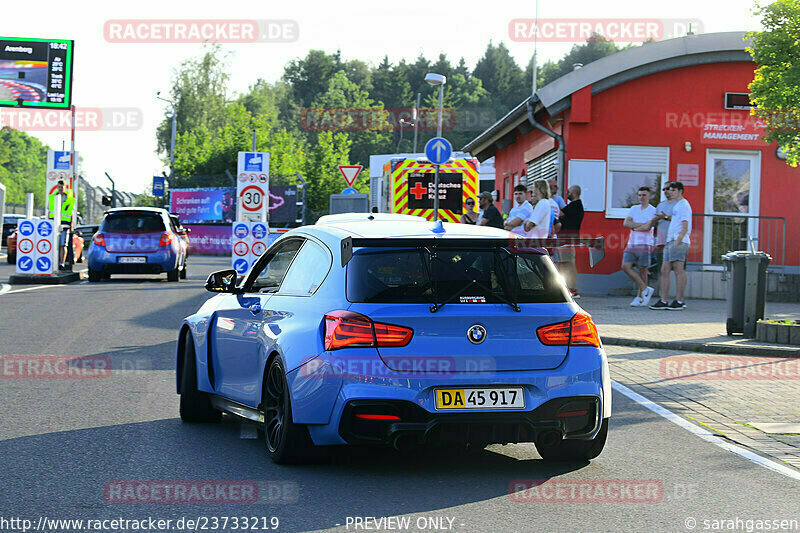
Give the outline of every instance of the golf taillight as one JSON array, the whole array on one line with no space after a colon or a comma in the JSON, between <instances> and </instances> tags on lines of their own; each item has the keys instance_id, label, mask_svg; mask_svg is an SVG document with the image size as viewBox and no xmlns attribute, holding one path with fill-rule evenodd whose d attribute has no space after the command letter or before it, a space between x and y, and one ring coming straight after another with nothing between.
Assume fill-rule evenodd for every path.
<instances>
[{"instance_id":1,"label":"golf taillight","mask_svg":"<svg viewBox=\"0 0 800 533\"><path fill-rule=\"evenodd\" d=\"M377 414L356 414L355 417L359 419L368 420L380 420L387 421L385 420L397 421L401 421L400 417L395 415Z\"/></svg>"},{"instance_id":2,"label":"golf taillight","mask_svg":"<svg viewBox=\"0 0 800 533\"><path fill-rule=\"evenodd\" d=\"M407 327L375 322L368 317L351 311L339 310L330 312L325 315L325 350L334 350L349 347L399 347L406 346L413 336L413 330Z\"/></svg>"},{"instance_id":3,"label":"golf taillight","mask_svg":"<svg viewBox=\"0 0 800 533\"><path fill-rule=\"evenodd\" d=\"M104 235L103 234L98 232L94 235L92 240L93 244L100 246L105 247Z\"/></svg>"},{"instance_id":4,"label":"golf taillight","mask_svg":"<svg viewBox=\"0 0 800 533\"><path fill-rule=\"evenodd\" d=\"M537 335L542 344L553 346L589 346L600 347L600 341L596 326L588 313L582 311L575 314L571 320L541 327L537 329Z\"/></svg>"},{"instance_id":5,"label":"golf taillight","mask_svg":"<svg viewBox=\"0 0 800 533\"><path fill-rule=\"evenodd\" d=\"M160 239L159 243L159 247L169 245L172 241L172 237L170 233L168 232L163 232Z\"/></svg>"}]
</instances>

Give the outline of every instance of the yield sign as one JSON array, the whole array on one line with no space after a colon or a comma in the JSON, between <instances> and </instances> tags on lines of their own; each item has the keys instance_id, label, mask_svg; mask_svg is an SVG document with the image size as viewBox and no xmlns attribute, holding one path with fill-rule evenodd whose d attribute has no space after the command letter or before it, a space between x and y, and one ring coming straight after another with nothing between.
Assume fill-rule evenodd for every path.
<instances>
[{"instance_id":1,"label":"yield sign","mask_svg":"<svg viewBox=\"0 0 800 533\"><path fill-rule=\"evenodd\" d=\"M338 168L341 173L349 186L352 186L356 178L364 167L361 165L339 165Z\"/></svg>"}]
</instances>

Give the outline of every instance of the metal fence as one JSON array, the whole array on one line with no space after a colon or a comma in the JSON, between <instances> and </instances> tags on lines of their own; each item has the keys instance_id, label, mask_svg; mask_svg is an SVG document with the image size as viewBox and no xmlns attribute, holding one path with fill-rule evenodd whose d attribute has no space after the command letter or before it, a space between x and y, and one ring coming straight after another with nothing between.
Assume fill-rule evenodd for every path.
<instances>
[{"instance_id":1,"label":"metal fence","mask_svg":"<svg viewBox=\"0 0 800 533\"><path fill-rule=\"evenodd\" d=\"M730 251L751 250L764 251L772 257L771 266L782 266L786 264L786 223L784 217L747 215L743 214L694 214L690 248L687 258L687 263L704 266L722 266L721 256Z\"/></svg>"},{"instance_id":2,"label":"metal fence","mask_svg":"<svg viewBox=\"0 0 800 533\"><path fill-rule=\"evenodd\" d=\"M101 187L95 187L84 180L80 180L79 199L79 203L83 206L85 200L85 208L80 211L85 224L98 224L102 219L104 213L109 207L102 204L102 196L112 196L112 192L109 188ZM114 190L117 207L135 206L136 198L133 194ZM5 203L5 214L25 214L25 204ZM45 216L45 211L44 206L34 206L33 216Z\"/></svg>"}]
</instances>

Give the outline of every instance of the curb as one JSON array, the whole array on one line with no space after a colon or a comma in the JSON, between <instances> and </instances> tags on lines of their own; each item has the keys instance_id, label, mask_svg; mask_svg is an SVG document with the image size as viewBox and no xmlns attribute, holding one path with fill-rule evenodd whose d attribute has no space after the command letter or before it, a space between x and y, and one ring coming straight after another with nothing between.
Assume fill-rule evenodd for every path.
<instances>
[{"instance_id":1,"label":"curb","mask_svg":"<svg viewBox=\"0 0 800 533\"><path fill-rule=\"evenodd\" d=\"M12 285L55 285L72 283L80 280L81 276L78 271L68 272L62 271L55 274L49 275L16 274L12 274L9 278L8 283Z\"/></svg>"},{"instance_id":2,"label":"curb","mask_svg":"<svg viewBox=\"0 0 800 533\"><path fill-rule=\"evenodd\" d=\"M730 345L722 343L712 343L700 344L689 341L652 341L602 336L601 339L604 344L621 346L642 347L694 352L718 354L747 355L800 358L800 348L763 346L746 346Z\"/></svg>"}]
</instances>

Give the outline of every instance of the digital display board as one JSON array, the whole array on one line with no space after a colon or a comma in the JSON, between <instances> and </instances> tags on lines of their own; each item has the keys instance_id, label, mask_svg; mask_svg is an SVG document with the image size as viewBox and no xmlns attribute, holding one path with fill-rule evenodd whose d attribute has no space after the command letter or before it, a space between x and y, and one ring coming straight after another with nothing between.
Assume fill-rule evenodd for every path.
<instances>
[{"instance_id":1,"label":"digital display board","mask_svg":"<svg viewBox=\"0 0 800 533\"><path fill-rule=\"evenodd\" d=\"M174 189L170 190L170 212L178 214L181 222L190 224L214 222L221 223L230 223L236 219L236 187L224 187L222 188L208 188Z\"/></svg>"},{"instance_id":2,"label":"digital display board","mask_svg":"<svg viewBox=\"0 0 800 533\"><path fill-rule=\"evenodd\" d=\"M73 50L74 42L70 40L10 38L0 37L0 106L69 109L71 101Z\"/></svg>"}]
</instances>

